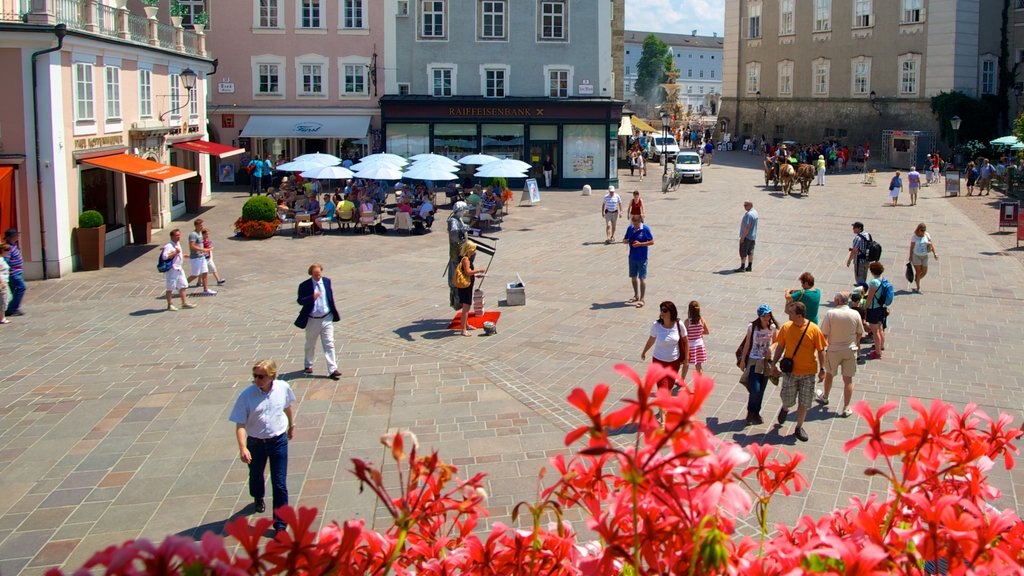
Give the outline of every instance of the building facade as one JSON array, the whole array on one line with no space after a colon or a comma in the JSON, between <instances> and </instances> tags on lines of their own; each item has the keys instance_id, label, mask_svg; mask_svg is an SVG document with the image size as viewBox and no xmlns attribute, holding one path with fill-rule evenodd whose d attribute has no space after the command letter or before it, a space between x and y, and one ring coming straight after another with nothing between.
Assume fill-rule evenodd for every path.
<instances>
[{"instance_id":1,"label":"building facade","mask_svg":"<svg viewBox=\"0 0 1024 576\"><path fill-rule=\"evenodd\" d=\"M612 51L612 2L599 2L586 6L567 0L430 0L417 2L399 2L400 10L384 15L396 25L385 50L385 68L397 72L388 78L381 108L386 151L406 156L430 151L455 158L477 152L529 162L533 167L532 175L539 175L542 162L551 157L558 186L605 185L616 180L615 158L623 102L615 99Z\"/></svg>"},{"instance_id":2,"label":"building facade","mask_svg":"<svg viewBox=\"0 0 1024 576\"><path fill-rule=\"evenodd\" d=\"M765 136L768 141L796 140L809 143L834 138L846 143L882 144L882 131L921 131L937 135L939 128L930 107L930 98L944 92L959 91L975 98L998 91L997 68L1001 26L1000 3L971 0L817 0L813 2L750 0L726 0L725 29L725 67L722 114L740 138ZM1010 11L1010 44L1024 48L1020 41L1024 36L1024 3L1014 1ZM1020 62L1024 53L1017 48L1010 53Z\"/></svg>"},{"instance_id":3,"label":"building facade","mask_svg":"<svg viewBox=\"0 0 1024 576\"><path fill-rule=\"evenodd\" d=\"M643 98L636 94L634 88L637 78L637 67L642 54L644 41L650 33L667 44L678 74L676 82L679 86L677 97L681 110L693 116L716 116L722 89L723 57L723 38L716 36L698 36L695 31L689 35L645 32L625 30L623 92L629 106L638 112L645 105ZM652 117L658 115L646 110L645 116Z\"/></svg>"},{"instance_id":4,"label":"building facade","mask_svg":"<svg viewBox=\"0 0 1024 576\"><path fill-rule=\"evenodd\" d=\"M27 278L61 277L76 269L79 254L72 235L82 211L96 210L105 217L107 254L130 243L149 243L154 230L170 228L174 219L195 211L210 192L210 175L206 156L233 154L234 150L212 147L206 139L206 75L214 70L215 62L207 56L204 35L143 14L142 6L113 0L0 0L0 65L5 71L4 106L0 107L0 226L20 229Z\"/></svg>"},{"instance_id":5,"label":"building facade","mask_svg":"<svg viewBox=\"0 0 1024 576\"><path fill-rule=\"evenodd\" d=\"M379 127L378 100L393 70L384 66L385 29L393 29L399 10L408 12L415 2L392 0L241 0L237 2L206 2L210 11L209 50L218 56L220 66L211 84L210 101L211 129L219 142L245 148L249 154L289 158L315 152L357 157L372 147L371 131Z\"/></svg>"}]
</instances>

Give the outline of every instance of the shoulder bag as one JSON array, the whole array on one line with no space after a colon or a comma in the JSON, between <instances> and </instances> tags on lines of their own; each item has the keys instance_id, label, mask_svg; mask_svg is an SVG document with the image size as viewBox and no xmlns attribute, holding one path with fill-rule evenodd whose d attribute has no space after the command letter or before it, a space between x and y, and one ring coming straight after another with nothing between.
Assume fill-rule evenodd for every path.
<instances>
[{"instance_id":1,"label":"shoulder bag","mask_svg":"<svg viewBox=\"0 0 1024 576\"><path fill-rule=\"evenodd\" d=\"M794 366L794 361L793 359L798 351L806 332L810 325L810 321L809 320L792 354L793 355L782 358L779 363L780 371L787 374L792 373Z\"/></svg>"},{"instance_id":2,"label":"shoulder bag","mask_svg":"<svg viewBox=\"0 0 1024 576\"><path fill-rule=\"evenodd\" d=\"M471 278L464 273L462 261L461 259L456 268L453 278L453 283L456 288L468 288L472 283Z\"/></svg>"},{"instance_id":3,"label":"shoulder bag","mask_svg":"<svg viewBox=\"0 0 1024 576\"><path fill-rule=\"evenodd\" d=\"M681 326L679 321L677 321L677 329L679 336L679 348L681 363L685 365L688 363L688 351L683 346L689 343L682 331Z\"/></svg>"}]
</instances>

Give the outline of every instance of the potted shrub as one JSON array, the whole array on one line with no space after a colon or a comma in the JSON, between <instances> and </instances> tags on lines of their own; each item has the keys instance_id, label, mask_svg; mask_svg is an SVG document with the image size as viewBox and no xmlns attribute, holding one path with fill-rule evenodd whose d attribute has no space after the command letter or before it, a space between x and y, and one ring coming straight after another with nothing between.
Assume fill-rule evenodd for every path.
<instances>
[{"instance_id":1,"label":"potted shrub","mask_svg":"<svg viewBox=\"0 0 1024 576\"><path fill-rule=\"evenodd\" d=\"M182 18L186 15L187 11L185 7L177 0L171 0L170 7L170 20L175 27L181 27L182 22Z\"/></svg>"},{"instance_id":2,"label":"potted shrub","mask_svg":"<svg viewBox=\"0 0 1024 576\"><path fill-rule=\"evenodd\" d=\"M236 231L247 238L268 238L274 235L280 224L275 203L269 196L257 196L248 199L244 204L242 210L242 215L234 224Z\"/></svg>"},{"instance_id":3,"label":"potted shrub","mask_svg":"<svg viewBox=\"0 0 1024 576\"><path fill-rule=\"evenodd\" d=\"M76 242L80 269L85 271L102 269L104 265L105 247L105 225L103 216L99 211L89 210L80 214L78 224L74 234Z\"/></svg>"},{"instance_id":4,"label":"potted shrub","mask_svg":"<svg viewBox=\"0 0 1024 576\"><path fill-rule=\"evenodd\" d=\"M143 0L144 10L146 14L148 19L155 19L158 13L160 0Z\"/></svg>"},{"instance_id":5,"label":"potted shrub","mask_svg":"<svg viewBox=\"0 0 1024 576\"><path fill-rule=\"evenodd\" d=\"M205 28L209 23L209 14L205 10L194 15L192 22L194 30L198 33L202 33Z\"/></svg>"}]
</instances>

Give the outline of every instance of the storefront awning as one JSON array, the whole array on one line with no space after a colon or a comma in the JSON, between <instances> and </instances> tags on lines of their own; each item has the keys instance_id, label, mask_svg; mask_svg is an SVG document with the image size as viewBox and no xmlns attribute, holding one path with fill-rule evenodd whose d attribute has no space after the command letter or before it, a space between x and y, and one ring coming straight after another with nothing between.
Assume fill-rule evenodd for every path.
<instances>
[{"instance_id":1,"label":"storefront awning","mask_svg":"<svg viewBox=\"0 0 1024 576\"><path fill-rule=\"evenodd\" d=\"M634 116L631 120L632 126L641 130L645 132L659 132L655 128L638 117Z\"/></svg>"},{"instance_id":2,"label":"storefront awning","mask_svg":"<svg viewBox=\"0 0 1024 576\"><path fill-rule=\"evenodd\" d=\"M625 114L621 117L620 126L617 132L618 136L633 136L633 127L630 116Z\"/></svg>"},{"instance_id":3,"label":"storefront awning","mask_svg":"<svg viewBox=\"0 0 1024 576\"><path fill-rule=\"evenodd\" d=\"M138 177L155 182L169 184L197 176L197 172L178 167L163 164L136 156L125 154L114 154L112 155L81 159L82 163L117 172Z\"/></svg>"},{"instance_id":4,"label":"storefront awning","mask_svg":"<svg viewBox=\"0 0 1024 576\"><path fill-rule=\"evenodd\" d=\"M242 154L245 150L241 148L237 148L200 139L190 141L173 143L171 147L210 155L222 159L228 157Z\"/></svg>"},{"instance_id":5,"label":"storefront awning","mask_svg":"<svg viewBox=\"0 0 1024 576\"><path fill-rule=\"evenodd\" d=\"M370 116L251 116L239 136L244 137L283 138L291 137L304 138L362 138L366 136L370 120Z\"/></svg>"}]
</instances>

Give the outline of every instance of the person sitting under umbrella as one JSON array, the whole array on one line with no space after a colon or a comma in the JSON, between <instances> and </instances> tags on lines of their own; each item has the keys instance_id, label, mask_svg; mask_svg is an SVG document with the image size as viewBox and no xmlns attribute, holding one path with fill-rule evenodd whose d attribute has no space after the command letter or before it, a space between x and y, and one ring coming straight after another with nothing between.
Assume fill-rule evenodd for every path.
<instances>
[{"instance_id":1,"label":"person sitting under umbrella","mask_svg":"<svg viewBox=\"0 0 1024 576\"><path fill-rule=\"evenodd\" d=\"M324 205L320 213L320 217L315 219L313 223L314 230L314 234L323 234L323 223L328 225L335 220L336 205L331 198L329 193L324 195L325 201Z\"/></svg>"}]
</instances>

